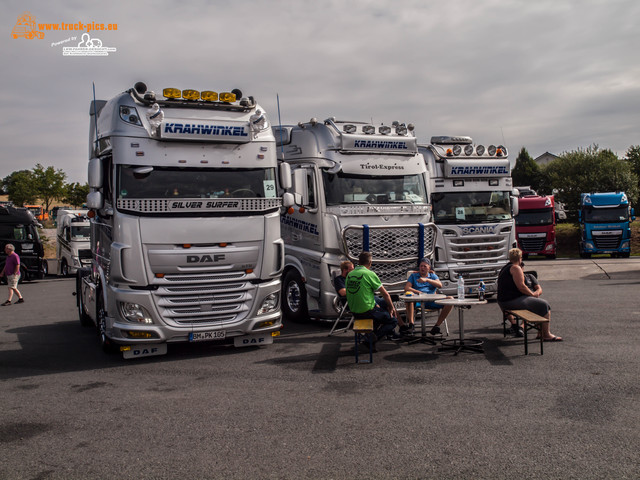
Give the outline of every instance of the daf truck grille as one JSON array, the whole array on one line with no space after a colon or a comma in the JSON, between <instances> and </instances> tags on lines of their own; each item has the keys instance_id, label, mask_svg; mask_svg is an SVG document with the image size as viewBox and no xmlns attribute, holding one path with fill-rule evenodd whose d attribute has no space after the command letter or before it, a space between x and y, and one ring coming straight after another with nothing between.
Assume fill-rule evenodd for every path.
<instances>
[{"instance_id":1,"label":"daf truck grille","mask_svg":"<svg viewBox=\"0 0 640 480\"><path fill-rule=\"evenodd\" d=\"M402 226L375 226L351 225L343 229L342 235L347 255L351 261L357 261L358 257L363 250L371 252L374 262L397 262L401 263L412 262L411 268L415 269L419 256L429 257L433 254L436 238L436 227L432 224L416 225ZM422 237L422 245L419 244ZM381 263L377 263L377 269Z\"/></svg>"},{"instance_id":2,"label":"daf truck grille","mask_svg":"<svg viewBox=\"0 0 640 480\"><path fill-rule=\"evenodd\" d=\"M180 203L203 203L202 207L197 210L199 213L214 212L230 212L234 211L257 212L261 212L271 210L280 207L282 203L280 198L232 198L210 199L195 198L193 199L180 199ZM121 198L117 200L117 206L118 210L129 211L141 213L174 213L178 212L183 213L188 210L184 208L172 208L176 201L175 199L123 199ZM206 206L207 202L211 204L211 208Z\"/></svg>"},{"instance_id":3,"label":"daf truck grille","mask_svg":"<svg viewBox=\"0 0 640 480\"><path fill-rule=\"evenodd\" d=\"M250 281L234 281L222 283L186 283L190 278L192 282L193 274L185 274L183 278L179 279L180 275L170 275L175 278L168 279L169 275L162 279L154 294L161 316L170 324L177 326L208 326L217 327L237 322L247 315L253 303L253 293L255 288ZM243 276L245 272L231 272ZM220 274L216 277L220 281ZM186 281L181 285L179 281Z\"/></svg>"},{"instance_id":4,"label":"daf truck grille","mask_svg":"<svg viewBox=\"0 0 640 480\"><path fill-rule=\"evenodd\" d=\"M520 244L524 252L538 252L543 250L546 243L546 236L541 238L519 238Z\"/></svg>"},{"instance_id":5,"label":"daf truck grille","mask_svg":"<svg viewBox=\"0 0 640 480\"><path fill-rule=\"evenodd\" d=\"M613 236L605 235L593 235L594 242L597 249L608 250L614 250L619 248L620 242L622 238L622 235L611 235Z\"/></svg>"}]
</instances>

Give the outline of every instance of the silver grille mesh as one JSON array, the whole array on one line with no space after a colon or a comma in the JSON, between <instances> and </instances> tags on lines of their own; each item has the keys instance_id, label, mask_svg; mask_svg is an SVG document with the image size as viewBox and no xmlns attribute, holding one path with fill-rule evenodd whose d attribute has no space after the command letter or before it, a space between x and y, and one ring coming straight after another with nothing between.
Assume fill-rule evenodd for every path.
<instances>
[{"instance_id":1,"label":"silver grille mesh","mask_svg":"<svg viewBox=\"0 0 640 480\"><path fill-rule=\"evenodd\" d=\"M373 261L412 262L411 269L415 268L419 251L419 224L403 226L368 226L369 240L369 250L373 257ZM364 247L364 227L357 225L347 226L343 231L343 237L348 257L353 261L357 260ZM424 241L423 246L424 256L431 256L435 247L436 235L436 228L434 224L424 224Z\"/></svg>"},{"instance_id":2,"label":"silver grille mesh","mask_svg":"<svg viewBox=\"0 0 640 480\"><path fill-rule=\"evenodd\" d=\"M189 199L180 199L177 201L174 199L117 199L117 208L120 210L132 211L142 213L196 212L202 212L257 211L264 211L281 207L281 198L253 198L237 199L233 198L215 199L203 199L199 198ZM202 203L200 207L191 208L183 207L174 208L172 205L177 202L184 204L189 203ZM207 207L208 202L215 206Z\"/></svg>"}]
</instances>

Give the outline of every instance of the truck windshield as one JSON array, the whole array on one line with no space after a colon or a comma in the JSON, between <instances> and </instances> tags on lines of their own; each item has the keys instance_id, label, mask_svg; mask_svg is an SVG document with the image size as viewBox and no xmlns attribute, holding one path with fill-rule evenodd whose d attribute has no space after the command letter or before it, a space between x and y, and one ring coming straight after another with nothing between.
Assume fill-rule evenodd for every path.
<instances>
[{"instance_id":1,"label":"truck windshield","mask_svg":"<svg viewBox=\"0 0 640 480\"><path fill-rule=\"evenodd\" d=\"M327 206L346 204L391 204L395 203L412 204L427 204L427 199L424 182L422 175L390 176L375 176L347 174L342 172L335 174L323 171L325 194Z\"/></svg>"},{"instance_id":2,"label":"truck windshield","mask_svg":"<svg viewBox=\"0 0 640 480\"><path fill-rule=\"evenodd\" d=\"M276 198L275 168L232 169L234 168L212 169L123 166L119 166L117 190L119 199L209 198Z\"/></svg>"},{"instance_id":3,"label":"truck windshield","mask_svg":"<svg viewBox=\"0 0 640 480\"><path fill-rule=\"evenodd\" d=\"M553 219L552 210L549 208L546 209L542 209L520 210L518 215L515 217L516 225L523 226L548 225L553 225Z\"/></svg>"},{"instance_id":4,"label":"truck windshield","mask_svg":"<svg viewBox=\"0 0 640 480\"><path fill-rule=\"evenodd\" d=\"M432 195L433 210L436 224L462 224L503 221L511 219L510 193L505 191L477 191L473 192L439 192Z\"/></svg>"},{"instance_id":5,"label":"truck windshield","mask_svg":"<svg viewBox=\"0 0 640 480\"><path fill-rule=\"evenodd\" d=\"M22 225L0 225L0 238L8 240L27 240L27 228ZM4 253L4 250L1 252Z\"/></svg>"},{"instance_id":6,"label":"truck windshield","mask_svg":"<svg viewBox=\"0 0 640 480\"><path fill-rule=\"evenodd\" d=\"M90 236L90 226L71 226L71 236L72 240L89 240Z\"/></svg>"},{"instance_id":7,"label":"truck windshield","mask_svg":"<svg viewBox=\"0 0 640 480\"><path fill-rule=\"evenodd\" d=\"M599 208L587 207L583 208L583 217L585 222L599 223L618 222L626 222L629 218L629 209L625 206L618 206L620 207L608 208Z\"/></svg>"}]
</instances>

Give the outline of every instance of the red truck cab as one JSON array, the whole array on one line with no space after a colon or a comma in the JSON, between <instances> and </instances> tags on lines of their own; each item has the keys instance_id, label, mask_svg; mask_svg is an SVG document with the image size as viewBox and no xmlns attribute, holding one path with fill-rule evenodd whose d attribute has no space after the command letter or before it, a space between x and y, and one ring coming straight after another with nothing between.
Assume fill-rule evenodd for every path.
<instances>
[{"instance_id":1,"label":"red truck cab","mask_svg":"<svg viewBox=\"0 0 640 480\"><path fill-rule=\"evenodd\" d=\"M523 252L523 256L534 255L543 255L551 259L556 258L556 236L555 229L556 221L553 195L549 196L528 195L519 198L519 214L515 217L516 225L516 233L518 245Z\"/></svg>"}]
</instances>

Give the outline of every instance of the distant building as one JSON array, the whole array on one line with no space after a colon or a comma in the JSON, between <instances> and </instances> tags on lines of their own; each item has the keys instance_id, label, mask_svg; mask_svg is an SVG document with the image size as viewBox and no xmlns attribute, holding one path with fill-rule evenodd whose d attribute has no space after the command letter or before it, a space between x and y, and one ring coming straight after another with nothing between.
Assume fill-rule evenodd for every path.
<instances>
[{"instance_id":1,"label":"distant building","mask_svg":"<svg viewBox=\"0 0 640 480\"><path fill-rule=\"evenodd\" d=\"M548 152L544 153L533 160L540 166L545 166L551 162L559 158L558 156Z\"/></svg>"}]
</instances>

